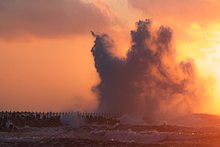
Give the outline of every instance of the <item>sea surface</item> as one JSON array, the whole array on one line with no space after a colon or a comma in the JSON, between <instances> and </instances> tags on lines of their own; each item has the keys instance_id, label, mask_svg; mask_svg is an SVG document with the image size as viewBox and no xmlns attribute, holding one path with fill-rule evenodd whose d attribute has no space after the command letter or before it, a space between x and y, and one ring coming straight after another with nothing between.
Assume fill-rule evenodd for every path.
<instances>
[{"instance_id":1,"label":"sea surface","mask_svg":"<svg viewBox=\"0 0 220 147\"><path fill-rule=\"evenodd\" d=\"M219 117L215 116L205 116L195 116L186 118L179 119L174 123L165 122L160 124L151 124L143 123L139 120L133 118L129 120L128 117L123 117L121 122L128 122L126 123L117 123L113 125L105 124L99 124L93 123L91 124L85 123L81 120L77 120L74 118L64 118L63 121L65 125L61 126L53 127L46 127L40 128L30 127L26 126L18 129L17 131L5 132L0 132L0 146L6 147L9 146L77 146L75 147L82 146L92 146L96 147L101 146L120 146L124 147L129 146L133 147L136 146L149 146L156 147L160 146L175 147L186 147L190 146L195 147L216 147L220 146L220 125Z\"/></svg>"}]
</instances>

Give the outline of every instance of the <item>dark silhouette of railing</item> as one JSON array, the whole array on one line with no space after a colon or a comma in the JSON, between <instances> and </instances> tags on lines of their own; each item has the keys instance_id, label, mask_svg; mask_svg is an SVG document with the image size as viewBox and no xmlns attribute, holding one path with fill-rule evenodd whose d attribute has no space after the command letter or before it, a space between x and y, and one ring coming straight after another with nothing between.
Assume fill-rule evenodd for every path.
<instances>
[{"instance_id":1,"label":"dark silhouette of railing","mask_svg":"<svg viewBox=\"0 0 220 147\"><path fill-rule=\"evenodd\" d=\"M0 112L0 131L17 130L18 127L30 126L31 127L48 127L61 125L60 116L61 116L60 113L48 112L13 112L4 111Z\"/></svg>"},{"instance_id":2,"label":"dark silhouette of railing","mask_svg":"<svg viewBox=\"0 0 220 147\"><path fill-rule=\"evenodd\" d=\"M98 113L92 112L94 113L84 112L78 112L78 114L77 114L79 118L83 118L84 119L86 123L90 123L105 124L113 125L117 123L119 123L119 122L118 118L122 115L119 113Z\"/></svg>"},{"instance_id":3,"label":"dark silhouette of railing","mask_svg":"<svg viewBox=\"0 0 220 147\"><path fill-rule=\"evenodd\" d=\"M118 113L107 113L87 112L19 112L3 111L1 112L0 113L0 131L10 131L17 130L17 128L26 126L35 127L51 127L63 125L61 120L65 117L77 117L81 119L84 119L85 123L110 124L109 125L115 124L119 122L118 118L122 115Z\"/></svg>"}]
</instances>

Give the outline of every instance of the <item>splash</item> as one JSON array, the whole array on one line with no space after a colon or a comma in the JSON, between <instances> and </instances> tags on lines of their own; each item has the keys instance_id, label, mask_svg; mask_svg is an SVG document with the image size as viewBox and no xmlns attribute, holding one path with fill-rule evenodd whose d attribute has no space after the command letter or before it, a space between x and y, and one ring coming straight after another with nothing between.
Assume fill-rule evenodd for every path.
<instances>
[{"instance_id":1,"label":"splash","mask_svg":"<svg viewBox=\"0 0 220 147\"><path fill-rule=\"evenodd\" d=\"M179 62L176 59L176 52L171 43L172 37L172 28L162 26L155 32L151 26L151 21L147 19L147 20L136 22L137 28L135 31L131 31L131 46L127 53L126 58L121 58L114 56L111 52L114 48L114 41L106 34L96 34L92 31L92 35L96 38L95 43L91 51L94 57L95 66L101 80L99 84L93 88L99 99L98 111L105 112L117 112L129 114L136 114L145 116L147 120L152 120L190 113L202 102L205 96L205 88L201 80L198 75L193 59L189 59Z\"/></svg>"}]
</instances>

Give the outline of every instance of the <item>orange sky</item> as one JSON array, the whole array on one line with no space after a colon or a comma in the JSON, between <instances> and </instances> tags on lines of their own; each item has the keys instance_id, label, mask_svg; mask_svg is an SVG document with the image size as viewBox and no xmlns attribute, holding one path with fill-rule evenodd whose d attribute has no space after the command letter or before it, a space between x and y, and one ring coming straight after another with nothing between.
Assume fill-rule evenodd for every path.
<instances>
[{"instance_id":1,"label":"orange sky","mask_svg":"<svg viewBox=\"0 0 220 147\"><path fill-rule=\"evenodd\" d=\"M178 59L193 58L201 75L210 80L210 87L214 87L212 92L212 96L206 106L201 109L202 112L215 113L220 114L220 71L218 67L220 66L220 2L216 0L134 0L80 0L76 1L68 0L31 0L27 1L23 0L16 1L12 0L4 0L0 2L0 102L0 109L5 110L51 111L78 110L85 110L90 111L96 108L98 101L91 91L91 87L98 83L99 79L95 70L93 63L93 58L90 51L93 45L94 38L91 36L90 31L109 33L116 42L117 47L114 52L118 55L124 55L129 46L130 40L129 31L134 28L136 20L148 18L152 19L154 28L160 25L166 25L172 27L174 34L173 45L177 50Z\"/></svg>"}]
</instances>

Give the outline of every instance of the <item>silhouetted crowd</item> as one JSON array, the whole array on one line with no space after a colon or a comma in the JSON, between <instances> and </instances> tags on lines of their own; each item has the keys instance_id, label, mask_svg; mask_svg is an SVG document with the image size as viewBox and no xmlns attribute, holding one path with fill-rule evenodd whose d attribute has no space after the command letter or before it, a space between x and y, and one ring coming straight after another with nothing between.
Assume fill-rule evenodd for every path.
<instances>
[{"instance_id":1,"label":"silhouetted crowd","mask_svg":"<svg viewBox=\"0 0 220 147\"><path fill-rule=\"evenodd\" d=\"M15 131L20 127L28 126L33 127L46 127L57 126L61 125L61 121L60 119L61 113L47 112L48 113L38 112L9 112L5 111L7 112L0 112L0 131Z\"/></svg>"}]
</instances>

